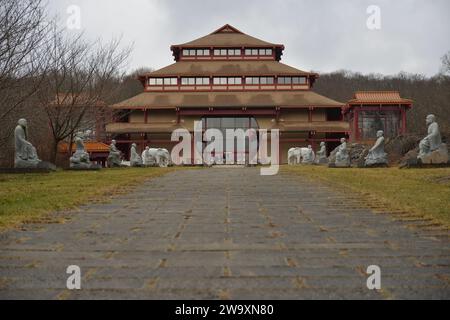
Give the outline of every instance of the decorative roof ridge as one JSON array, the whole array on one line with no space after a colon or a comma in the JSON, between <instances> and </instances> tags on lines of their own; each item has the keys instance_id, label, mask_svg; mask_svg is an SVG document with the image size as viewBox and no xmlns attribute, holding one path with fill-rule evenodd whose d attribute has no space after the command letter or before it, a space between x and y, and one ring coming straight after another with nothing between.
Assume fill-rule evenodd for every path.
<instances>
[{"instance_id":1,"label":"decorative roof ridge","mask_svg":"<svg viewBox=\"0 0 450 320\"><path fill-rule=\"evenodd\" d=\"M246 34L234 27L229 24L225 24L225 25L214 31L215 32L210 33L210 35L214 34L225 33L233 33Z\"/></svg>"}]
</instances>

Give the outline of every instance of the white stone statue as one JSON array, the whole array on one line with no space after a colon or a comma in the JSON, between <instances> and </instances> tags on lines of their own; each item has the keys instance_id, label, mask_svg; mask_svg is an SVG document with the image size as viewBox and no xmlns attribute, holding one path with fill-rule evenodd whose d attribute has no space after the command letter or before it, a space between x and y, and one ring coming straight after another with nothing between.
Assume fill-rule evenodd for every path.
<instances>
[{"instance_id":1,"label":"white stone statue","mask_svg":"<svg viewBox=\"0 0 450 320\"><path fill-rule=\"evenodd\" d=\"M341 141L341 145L338 146L336 152L335 166L338 167L350 167L351 163L350 162L350 157L349 152L347 148L347 143L345 138L341 138L340 143Z\"/></svg>"},{"instance_id":2,"label":"white stone statue","mask_svg":"<svg viewBox=\"0 0 450 320\"><path fill-rule=\"evenodd\" d=\"M315 154L313 150L311 145L309 145L308 148L302 148L302 164L313 164L313 163L315 159Z\"/></svg>"},{"instance_id":3,"label":"white stone statue","mask_svg":"<svg viewBox=\"0 0 450 320\"><path fill-rule=\"evenodd\" d=\"M151 166L155 165L156 161L156 160L152 155L150 152L150 147L146 146L142 153L141 157L142 157L144 167L145 166Z\"/></svg>"},{"instance_id":4,"label":"white stone statue","mask_svg":"<svg viewBox=\"0 0 450 320\"><path fill-rule=\"evenodd\" d=\"M118 150L116 146L116 140L112 140L112 141L109 148L110 152L107 160L108 162L108 167L120 167L121 165L121 151Z\"/></svg>"},{"instance_id":5,"label":"white stone statue","mask_svg":"<svg viewBox=\"0 0 450 320\"><path fill-rule=\"evenodd\" d=\"M74 141L76 145L76 150L75 152L70 159L70 168L75 169L89 169L91 168L91 164L89 155L85 150L84 142L83 141L82 137L79 135L75 137Z\"/></svg>"},{"instance_id":6,"label":"white stone statue","mask_svg":"<svg viewBox=\"0 0 450 320\"><path fill-rule=\"evenodd\" d=\"M27 123L26 119L20 119L16 128L15 129L15 168L36 168L40 165L42 161L38 157L35 147L28 141Z\"/></svg>"},{"instance_id":7,"label":"white stone statue","mask_svg":"<svg viewBox=\"0 0 450 320\"><path fill-rule=\"evenodd\" d=\"M418 159L424 164L443 164L447 163L449 159L447 145L442 142L438 124L435 119L434 115L431 114L426 117L426 123L428 126L428 135L423 139L421 141L419 145L419 152Z\"/></svg>"},{"instance_id":8,"label":"white stone statue","mask_svg":"<svg viewBox=\"0 0 450 320\"><path fill-rule=\"evenodd\" d=\"M320 145L320 149L316 154L316 161L315 159L316 164L327 164L328 162L326 146L326 144L325 142L321 142Z\"/></svg>"},{"instance_id":9,"label":"white stone statue","mask_svg":"<svg viewBox=\"0 0 450 320\"><path fill-rule=\"evenodd\" d=\"M291 165L300 164L301 160L301 148L297 147L293 147L295 148L290 148L288 151L288 164Z\"/></svg>"},{"instance_id":10,"label":"white stone statue","mask_svg":"<svg viewBox=\"0 0 450 320\"><path fill-rule=\"evenodd\" d=\"M384 133L381 129L377 133L377 139L374 145L369 151L368 155L365 159L365 166L386 165L388 164L388 160L387 155L384 150L385 142Z\"/></svg>"},{"instance_id":11,"label":"white stone statue","mask_svg":"<svg viewBox=\"0 0 450 320\"><path fill-rule=\"evenodd\" d=\"M150 148L147 146L143 152L142 154L143 164L146 166L152 166L167 167L171 164L169 151L167 149L159 148Z\"/></svg>"},{"instance_id":12,"label":"white stone statue","mask_svg":"<svg viewBox=\"0 0 450 320\"><path fill-rule=\"evenodd\" d=\"M139 167L143 165L143 161L141 157L137 152L137 147L136 143L134 143L131 145L130 156L130 166L133 167Z\"/></svg>"},{"instance_id":13,"label":"white stone statue","mask_svg":"<svg viewBox=\"0 0 450 320\"><path fill-rule=\"evenodd\" d=\"M305 164L311 164L314 160L315 156L314 151L313 151L311 146L308 146L308 148L301 147L297 147L291 148L288 151L288 164L290 165L294 165L302 163Z\"/></svg>"}]
</instances>

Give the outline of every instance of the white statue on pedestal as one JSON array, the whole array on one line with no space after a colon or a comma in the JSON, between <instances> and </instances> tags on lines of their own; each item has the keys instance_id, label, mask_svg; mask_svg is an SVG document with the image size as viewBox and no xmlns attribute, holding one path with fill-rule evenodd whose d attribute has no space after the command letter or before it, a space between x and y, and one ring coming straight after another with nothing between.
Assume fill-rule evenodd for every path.
<instances>
[{"instance_id":1,"label":"white statue on pedestal","mask_svg":"<svg viewBox=\"0 0 450 320\"><path fill-rule=\"evenodd\" d=\"M110 152L107 160L108 164L108 167L112 168L113 167L120 167L121 165L121 152L116 146L116 140L112 140L110 146Z\"/></svg>"},{"instance_id":2,"label":"white statue on pedestal","mask_svg":"<svg viewBox=\"0 0 450 320\"><path fill-rule=\"evenodd\" d=\"M321 142L320 145L320 149L316 154L316 164L327 164L328 162L326 147L326 143L325 142Z\"/></svg>"},{"instance_id":3,"label":"white statue on pedestal","mask_svg":"<svg viewBox=\"0 0 450 320\"><path fill-rule=\"evenodd\" d=\"M89 153L86 152L83 140L80 134L79 135L75 137L74 141L76 146L76 150L75 152L70 159L70 168L75 169L90 169L91 165Z\"/></svg>"},{"instance_id":4,"label":"white statue on pedestal","mask_svg":"<svg viewBox=\"0 0 450 320\"><path fill-rule=\"evenodd\" d=\"M350 162L350 157L349 152L347 148L347 143L345 138L341 138L341 145L337 147L337 151L335 155L336 155L335 164L336 167L350 167L351 163Z\"/></svg>"},{"instance_id":5,"label":"white statue on pedestal","mask_svg":"<svg viewBox=\"0 0 450 320\"><path fill-rule=\"evenodd\" d=\"M130 166L133 167L139 167L143 165L143 161L141 157L137 152L137 147L136 143L133 143L130 150Z\"/></svg>"},{"instance_id":6,"label":"white statue on pedestal","mask_svg":"<svg viewBox=\"0 0 450 320\"><path fill-rule=\"evenodd\" d=\"M441 136L438 123L435 120L435 116L431 114L426 117L426 123L428 126L428 135L423 139L421 141L419 145L419 152L418 159L424 164L447 164L449 159L447 145L442 142Z\"/></svg>"},{"instance_id":7,"label":"white statue on pedestal","mask_svg":"<svg viewBox=\"0 0 450 320\"><path fill-rule=\"evenodd\" d=\"M143 164L146 166L152 166L167 167L171 164L171 160L169 151L167 149L161 148L151 148L147 146L143 152L142 154Z\"/></svg>"},{"instance_id":8,"label":"white statue on pedestal","mask_svg":"<svg viewBox=\"0 0 450 320\"><path fill-rule=\"evenodd\" d=\"M313 163L315 159L315 155L311 145L309 145L308 148L302 148L302 164L313 164Z\"/></svg>"},{"instance_id":9,"label":"white statue on pedestal","mask_svg":"<svg viewBox=\"0 0 450 320\"><path fill-rule=\"evenodd\" d=\"M26 119L20 119L14 133L15 133L15 168L26 168L28 169L33 168L37 168L42 161L39 159L35 148L28 140L27 123Z\"/></svg>"},{"instance_id":10,"label":"white statue on pedestal","mask_svg":"<svg viewBox=\"0 0 450 320\"><path fill-rule=\"evenodd\" d=\"M365 159L365 166L383 165L387 165L388 164L388 160L387 155L384 150L385 141L384 137L384 133L381 129L377 133L377 140L374 145L369 151L368 155Z\"/></svg>"}]
</instances>

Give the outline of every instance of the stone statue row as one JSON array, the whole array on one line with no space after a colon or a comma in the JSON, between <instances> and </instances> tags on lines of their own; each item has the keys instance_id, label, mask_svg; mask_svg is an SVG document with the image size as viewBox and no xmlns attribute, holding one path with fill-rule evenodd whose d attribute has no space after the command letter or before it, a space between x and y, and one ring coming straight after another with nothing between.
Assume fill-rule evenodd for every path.
<instances>
[{"instance_id":1,"label":"stone statue row","mask_svg":"<svg viewBox=\"0 0 450 320\"><path fill-rule=\"evenodd\" d=\"M327 158L326 143L322 141L319 149L315 154L310 144L307 148L291 148L288 152L288 164L328 164L334 167L351 167L351 161L346 139L342 138L341 143ZM417 161L421 164L447 164L449 160L447 145L442 142L440 131L434 115L428 115L425 120L428 127L428 135L420 141ZM15 130L15 169L33 169L37 168L55 170L55 165L40 160L37 154L36 149L28 140L27 123L26 119L20 119ZM133 142L130 152L130 167L151 166L167 167L172 163L168 149L146 147L140 156L137 151L137 146ZM388 164L388 156L384 149L385 143L384 132L380 130L377 134L377 139L374 145L369 150L364 163L365 167L378 166L384 166ZM85 149L82 135L78 134L75 139L76 150L70 159L70 168L75 169L90 169L94 168ZM122 167L122 154L116 146L116 141L112 140L109 150L108 167Z\"/></svg>"},{"instance_id":2,"label":"stone statue row","mask_svg":"<svg viewBox=\"0 0 450 320\"><path fill-rule=\"evenodd\" d=\"M351 167L351 162L350 153L348 148L346 139L342 138L338 147L330 153L330 157L326 158L326 146L325 142L321 142L320 147L315 156L311 146L307 148L291 148L288 152L288 164L328 164L332 167ZM417 158L419 164L447 164L449 160L447 145L442 142L438 124L433 114L426 117L426 123L428 127L428 135L420 141L419 148L419 152ZM377 133L377 139L375 143L369 150L364 162L364 167L384 166L388 166L388 156L384 149L385 143L384 132L380 129Z\"/></svg>"},{"instance_id":3,"label":"stone statue row","mask_svg":"<svg viewBox=\"0 0 450 320\"><path fill-rule=\"evenodd\" d=\"M28 128L26 119L20 119L14 132L15 142L15 156L14 167L17 169L36 169L55 170L56 166L39 159L36 149L28 140ZM168 167L171 163L170 155L168 149L146 147L141 156L136 152L136 144L132 144L130 152L130 166L134 167L151 166ZM70 168L74 169L83 170L98 169L101 167L91 162L89 153L85 149L83 133L77 133L74 139L76 150L70 158ZM121 151L117 148L115 139L111 141L109 148L109 153L107 161L109 168L123 166Z\"/></svg>"},{"instance_id":4,"label":"stone statue row","mask_svg":"<svg viewBox=\"0 0 450 320\"><path fill-rule=\"evenodd\" d=\"M316 164L323 165L327 164L333 167L350 167L351 165L350 153L348 148L346 139L342 138L338 147L332 151L329 157L327 157L326 148L326 143L321 141L320 148L315 155L310 144L307 148L291 148L288 152L288 164ZM377 139L373 147L369 151L367 156L365 159L365 166L369 167L374 166L387 165L388 162L387 155L384 151L384 134L381 130L377 132Z\"/></svg>"},{"instance_id":5,"label":"stone statue row","mask_svg":"<svg viewBox=\"0 0 450 320\"><path fill-rule=\"evenodd\" d=\"M129 166L134 167L152 166L167 167L170 165L170 155L167 149L158 149L146 147L141 156L137 153L137 145L133 142L130 152L130 159ZM89 154L85 150L82 138L79 135L75 140L77 148L75 153L70 159L70 167L73 169L88 169L92 168L89 158ZM107 159L108 167L112 168L126 166L122 160L122 152L117 148L116 144L117 144L116 140L112 140L109 149L109 154Z\"/></svg>"}]
</instances>

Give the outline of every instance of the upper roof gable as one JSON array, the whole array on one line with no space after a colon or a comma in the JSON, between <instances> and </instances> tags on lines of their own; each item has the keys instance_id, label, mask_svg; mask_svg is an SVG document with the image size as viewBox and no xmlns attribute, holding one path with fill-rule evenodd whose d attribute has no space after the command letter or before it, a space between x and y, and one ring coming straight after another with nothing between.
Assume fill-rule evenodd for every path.
<instances>
[{"instance_id":1,"label":"upper roof gable","mask_svg":"<svg viewBox=\"0 0 450 320\"><path fill-rule=\"evenodd\" d=\"M210 34L228 33L237 33L242 34L244 33L234 27L228 24L225 25Z\"/></svg>"},{"instance_id":2,"label":"upper roof gable","mask_svg":"<svg viewBox=\"0 0 450 320\"><path fill-rule=\"evenodd\" d=\"M228 24L226 24L220 28L210 34L192 41L181 44L171 46L172 50L182 47L228 47L246 47L250 46L259 47L275 47L279 48L284 49L284 45L278 44L270 43L248 35L242 32L236 28Z\"/></svg>"}]
</instances>

